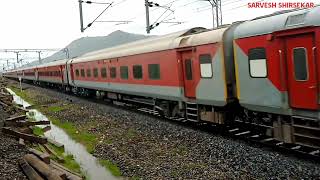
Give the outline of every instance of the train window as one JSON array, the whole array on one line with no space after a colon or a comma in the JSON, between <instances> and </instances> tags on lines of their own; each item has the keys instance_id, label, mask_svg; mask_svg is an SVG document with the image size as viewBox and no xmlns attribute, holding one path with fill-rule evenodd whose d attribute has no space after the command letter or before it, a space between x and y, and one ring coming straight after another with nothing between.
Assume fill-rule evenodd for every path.
<instances>
[{"instance_id":1,"label":"train window","mask_svg":"<svg viewBox=\"0 0 320 180\"><path fill-rule=\"evenodd\" d=\"M148 66L148 70L149 78L155 80L160 79L160 65L158 64L149 64Z\"/></svg>"},{"instance_id":2,"label":"train window","mask_svg":"<svg viewBox=\"0 0 320 180\"><path fill-rule=\"evenodd\" d=\"M267 77L267 64L266 53L265 48L254 48L249 50L249 66L250 76L254 78L263 78Z\"/></svg>"},{"instance_id":3,"label":"train window","mask_svg":"<svg viewBox=\"0 0 320 180\"><path fill-rule=\"evenodd\" d=\"M128 66L122 66L121 65L120 70L121 79L128 79Z\"/></svg>"},{"instance_id":4,"label":"train window","mask_svg":"<svg viewBox=\"0 0 320 180\"><path fill-rule=\"evenodd\" d=\"M306 49L301 47L302 48L297 48L293 49L293 57L294 69L295 79L298 81L306 81L308 78L307 58L307 51Z\"/></svg>"},{"instance_id":5,"label":"train window","mask_svg":"<svg viewBox=\"0 0 320 180\"><path fill-rule=\"evenodd\" d=\"M141 65L134 65L133 68L133 75L135 79L142 79L143 76L142 67Z\"/></svg>"},{"instance_id":6,"label":"train window","mask_svg":"<svg viewBox=\"0 0 320 180\"><path fill-rule=\"evenodd\" d=\"M87 69L86 71L86 75L87 77L91 77L91 69Z\"/></svg>"},{"instance_id":7,"label":"train window","mask_svg":"<svg viewBox=\"0 0 320 180\"><path fill-rule=\"evenodd\" d=\"M107 76L107 72L106 68L101 68L101 74L102 78L106 78Z\"/></svg>"},{"instance_id":8,"label":"train window","mask_svg":"<svg viewBox=\"0 0 320 180\"><path fill-rule=\"evenodd\" d=\"M211 78L213 75L212 67L211 56L210 54L203 54L199 56L200 64L200 73L202 78Z\"/></svg>"},{"instance_id":9,"label":"train window","mask_svg":"<svg viewBox=\"0 0 320 180\"><path fill-rule=\"evenodd\" d=\"M110 70L110 77L112 78L116 78L116 67L111 67Z\"/></svg>"},{"instance_id":10,"label":"train window","mask_svg":"<svg viewBox=\"0 0 320 180\"><path fill-rule=\"evenodd\" d=\"M191 59L187 59L186 61L185 59L185 69L186 73L185 71L186 75L186 79L188 80L192 80L192 60Z\"/></svg>"},{"instance_id":11,"label":"train window","mask_svg":"<svg viewBox=\"0 0 320 180\"><path fill-rule=\"evenodd\" d=\"M97 78L99 74L98 69L99 68L94 68L93 70L93 74L95 78Z\"/></svg>"},{"instance_id":12,"label":"train window","mask_svg":"<svg viewBox=\"0 0 320 180\"><path fill-rule=\"evenodd\" d=\"M83 69L81 69L81 77L85 77L85 70Z\"/></svg>"}]
</instances>

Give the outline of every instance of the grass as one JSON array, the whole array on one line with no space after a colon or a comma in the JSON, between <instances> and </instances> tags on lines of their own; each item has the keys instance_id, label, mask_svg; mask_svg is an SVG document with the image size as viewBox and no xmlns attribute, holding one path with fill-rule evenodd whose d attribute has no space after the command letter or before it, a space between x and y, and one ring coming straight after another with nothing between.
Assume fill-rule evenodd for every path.
<instances>
[{"instance_id":1,"label":"grass","mask_svg":"<svg viewBox=\"0 0 320 180\"><path fill-rule=\"evenodd\" d=\"M66 109L68 107L56 106L51 106L47 108L48 111L53 112L58 112Z\"/></svg>"},{"instance_id":2,"label":"grass","mask_svg":"<svg viewBox=\"0 0 320 180\"><path fill-rule=\"evenodd\" d=\"M29 97L27 93L23 90L21 92L20 88L19 88L15 86L10 86L9 89L11 89L14 93L15 91L15 94L23 99L32 105L32 104L36 104L33 99Z\"/></svg>"},{"instance_id":3,"label":"grass","mask_svg":"<svg viewBox=\"0 0 320 180\"><path fill-rule=\"evenodd\" d=\"M118 166L112 163L111 161L107 160L99 160L100 164L104 166L105 166L105 168L111 172L113 176L119 177L120 175L121 177L121 172Z\"/></svg>"},{"instance_id":4,"label":"grass","mask_svg":"<svg viewBox=\"0 0 320 180\"><path fill-rule=\"evenodd\" d=\"M73 155L67 154L65 154L64 148L60 147L62 148L57 147L52 144L49 143L50 148L56 152L58 156L64 159L64 163L61 164L65 167L67 167L66 168L78 173L81 173L81 168L79 164L75 161ZM53 159L57 161L59 159L56 157L52 156L52 160Z\"/></svg>"},{"instance_id":5,"label":"grass","mask_svg":"<svg viewBox=\"0 0 320 180\"><path fill-rule=\"evenodd\" d=\"M131 129L128 129L126 134L125 134L127 138L131 139L137 136L137 131L135 129L129 128Z\"/></svg>"},{"instance_id":6,"label":"grass","mask_svg":"<svg viewBox=\"0 0 320 180\"><path fill-rule=\"evenodd\" d=\"M50 119L52 123L63 129L71 138L82 144L86 146L88 152L92 154L94 151L96 143L97 145L98 139L95 135L91 134L90 134L84 130L79 130L70 122L62 122L59 120L55 118L49 116L48 118Z\"/></svg>"},{"instance_id":7,"label":"grass","mask_svg":"<svg viewBox=\"0 0 320 180\"><path fill-rule=\"evenodd\" d=\"M35 126L31 129L33 130L33 134L37 136L43 136L44 134L44 133L43 129L37 126Z\"/></svg>"}]
</instances>

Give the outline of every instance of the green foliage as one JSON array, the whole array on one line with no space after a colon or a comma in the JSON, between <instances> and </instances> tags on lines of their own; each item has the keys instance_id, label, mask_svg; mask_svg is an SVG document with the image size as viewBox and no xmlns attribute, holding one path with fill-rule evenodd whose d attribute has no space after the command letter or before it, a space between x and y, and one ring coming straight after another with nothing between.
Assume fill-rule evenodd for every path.
<instances>
[{"instance_id":1,"label":"green foliage","mask_svg":"<svg viewBox=\"0 0 320 180\"><path fill-rule=\"evenodd\" d=\"M72 138L78 142L86 146L87 150L89 153L93 153L94 151L95 146L97 142L98 141L96 136L87 132L83 130L79 130L70 122L62 122L56 118L50 117L49 118L52 122L54 124L61 128Z\"/></svg>"},{"instance_id":2,"label":"green foliage","mask_svg":"<svg viewBox=\"0 0 320 180\"><path fill-rule=\"evenodd\" d=\"M48 111L53 112L58 112L63 110L67 108L66 107L60 106L51 106L47 108Z\"/></svg>"},{"instance_id":3,"label":"green foliage","mask_svg":"<svg viewBox=\"0 0 320 180\"><path fill-rule=\"evenodd\" d=\"M35 126L31 129L33 130L33 134L37 136L43 136L44 134L44 133L43 129L37 126Z\"/></svg>"},{"instance_id":4,"label":"green foliage","mask_svg":"<svg viewBox=\"0 0 320 180\"><path fill-rule=\"evenodd\" d=\"M32 98L30 98L26 92L27 91L21 91L20 88L19 88L15 86L10 86L9 89L10 89L14 92L15 92L16 95L20 97L26 101L31 104L35 104L35 103Z\"/></svg>"},{"instance_id":5,"label":"green foliage","mask_svg":"<svg viewBox=\"0 0 320 180\"><path fill-rule=\"evenodd\" d=\"M112 174L113 175L117 177L121 176L121 172L118 166L112 163L111 161L107 160L99 160L100 164L104 166L107 170L109 170Z\"/></svg>"},{"instance_id":6,"label":"green foliage","mask_svg":"<svg viewBox=\"0 0 320 180\"><path fill-rule=\"evenodd\" d=\"M64 159L64 163L62 165L71 170L78 173L81 173L81 169L79 164L75 161L73 155L67 154L66 155L63 147L59 147L61 148L55 146L55 145L49 143L50 148L55 151L58 156ZM53 156L52 158L55 160L58 160L58 158Z\"/></svg>"}]
</instances>

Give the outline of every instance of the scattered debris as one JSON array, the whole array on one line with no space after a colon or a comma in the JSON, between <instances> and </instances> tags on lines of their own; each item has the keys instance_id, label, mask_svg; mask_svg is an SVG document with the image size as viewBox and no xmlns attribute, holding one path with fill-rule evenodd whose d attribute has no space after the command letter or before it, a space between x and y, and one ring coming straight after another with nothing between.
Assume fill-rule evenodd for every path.
<instances>
[{"instance_id":1,"label":"scattered debris","mask_svg":"<svg viewBox=\"0 0 320 180\"><path fill-rule=\"evenodd\" d=\"M38 143L43 144L47 143L47 138L39 137L36 136L23 133L20 132L12 129L13 128L7 127L2 127L2 132L6 134L11 135L16 137L21 138L30 142Z\"/></svg>"},{"instance_id":2,"label":"scattered debris","mask_svg":"<svg viewBox=\"0 0 320 180\"><path fill-rule=\"evenodd\" d=\"M32 129L34 126L43 125L48 125L42 129L45 132L51 130L50 121L30 121L25 113L29 111L21 106L20 106L13 103L13 97L6 89L7 84L6 80L0 78L0 111L9 115L10 117L1 115L0 122L0 126L1 130L0 135L6 135L5 138L14 137L19 140L15 143L20 147L24 147L25 151L24 155L19 154L16 158L17 158L16 164L19 165L22 171L26 176L30 180L57 180L61 179L68 180L79 180L83 179L81 175L73 172L64 167L56 162L50 159L50 153L57 158L59 162L63 162L64 160L56 154L56 152L49 147L47 138L34 135ZM10 174L10 178L6 176L3 178L14 179L26 179L9 172L7 173ZM50 139L50 143L60 148L64 148L64 145ZM26 148L35 145L41 144L41 149L45 152L42 152L32 148ZM2 167L0 164L0 169L2 169L8 165L6 164ZM3 152L7 152L7 150L2 150ZM0 172L0 175L4 175L1 172ZM47 150L49 153L45 153ZM29 154L27 154L29 150Z\"/></svg>"}]
</instances>

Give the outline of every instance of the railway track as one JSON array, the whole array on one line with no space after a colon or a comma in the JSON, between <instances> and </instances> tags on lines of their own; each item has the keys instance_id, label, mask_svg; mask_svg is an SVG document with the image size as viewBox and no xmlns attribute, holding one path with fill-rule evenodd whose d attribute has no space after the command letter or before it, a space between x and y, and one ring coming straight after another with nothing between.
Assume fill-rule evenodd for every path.
<instances>
[{"instance_id":1,"label":"railway track","mask_svg":"<svg viewBox=\"0 0 320 180\"><path fill-rule=\"evenodd\" d=\"M261 146L262 148L265 147L290 155L292 155L299 158L306 159L317 162L318 163L320 159L320 149L299 144L294 144L286 143L279 141L272 137L264 135L256 128L252 128L252 124L240 122L237 123L237 125L230 126L226 126L218 125L201 121L200 122L190 121L183 117L179 118L165 117L161 115L159 111L152 109L144 107L143 108L134 106L132 104L128 104L121 102L114 101L112 102L101 99L97 99L85 97L78 96L73 94L67 94L74 97L81 98L95 103L112 106L117 106L117 108L122 108L123 110L127 110L137 112L160 119L178 123L183 126L190 127L208 132L209 133L217 133L225 136L230 137L236 140L241 140ZM53 88L57 92L62 92ZM45 88L44 86L40 88Z\"/></svg>"},{"instance_id":2,"label":"railway track","mask_svg":"<svg viewBox=\"0 0 320 180\"><path fill-rule=\"evenodd\" d=\"M224 135L232 138L246 141L260 145L264 147L272 148L273 149L287 154L291 154L297 157L314 161L320 161L320 149L313 147L300 144L285 143L281 141L279 141L272 137L264 135L261 132L252 130L252 125L239 124L238 126L230 126L224 127L204 122L191 122L184 118L179 118L163 117L168 120L175 121L183 123L187 122L196 127L209 132L218 132ZM146 108L139 108L138 111L146 114L154 116L158 118L163 118L158 111Z\"/></svg>"}]
</instances>

